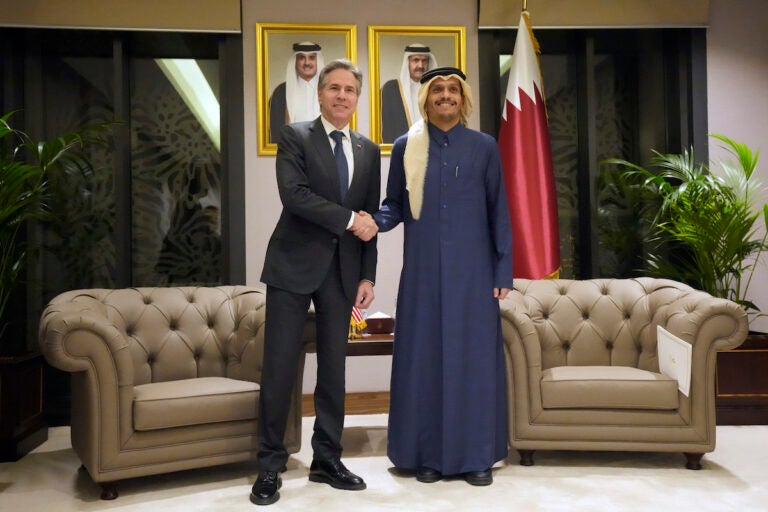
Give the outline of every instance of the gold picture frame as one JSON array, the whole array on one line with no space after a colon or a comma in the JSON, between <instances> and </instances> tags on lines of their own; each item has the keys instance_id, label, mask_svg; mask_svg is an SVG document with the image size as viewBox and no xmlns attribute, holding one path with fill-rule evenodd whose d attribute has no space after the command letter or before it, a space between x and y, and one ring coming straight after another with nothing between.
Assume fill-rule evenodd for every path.
<instances>
[{"instance_id":1,"label":"gold picture frame","mask_svg":"<svg viewBox=\"0 0 768 512\"><path fill-rule=\"evenodd\" d=\"M466 31L464 26L368 26L370 108L370 135L372 140L380 145L382 154L386 155L390 154L393 140L384 140L393 138L392 133L400 133L389 126L384 130L382 115L384 109L382 105L383 98L382 89L386 85L388 91L393 91L392 86L397 87L406 47L416 43L428 46L436 61L437 67L448 66L456 67L465 72L466 60ZM386 101L393 101L393 95L386 93ZM403 110L402 97L398 95L400 103L397 108ZM388 115L395 111L388 106L387 111ZM407 120L402 121L406 124L401 126L407 126ZM386 130L387 136L382 135Z\"/></svg>"},{"instance_id":2,"label":"gold picture frame","mask_svg":"<svg viewBox=\"0 0 768 512\"><path fill-rule=\"evenodd\" d=\"M328 24L308 24L256 23L256 64L257 74L256 85L257 111L258 155L276 155L278 146L272 136L280 126L286 122L288 116L283 108L282 120L276 113L270 114L271 99L277 88L285 83L287 65L294 52L293 43L312 42L320 45L325 64L336 58L345 58L356 63L356 50L357 46L355 25ZM356 114L349 123L353 130L356 126ZM271 118L278 119L273 124Z\"/></svg>"}]
</instances>

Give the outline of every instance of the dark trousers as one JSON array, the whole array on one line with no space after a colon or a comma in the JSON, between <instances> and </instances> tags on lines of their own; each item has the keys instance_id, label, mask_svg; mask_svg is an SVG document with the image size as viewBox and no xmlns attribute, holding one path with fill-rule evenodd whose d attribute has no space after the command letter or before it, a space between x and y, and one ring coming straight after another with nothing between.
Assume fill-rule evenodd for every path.
<instances>
[{"instance_id":1,"label":"dark trousers","mask_svg":"<svg viewBox=\"0 0 768 512\"><path fill-rule=\"evenodd\" d=\"M352 305L344 293L341 285L338 256L331 265L327 276L319 288L311 294L297 294L268 285L263 365L258 429L259 445L259 471L278 471L287 463L288 455L283 442L290 402L302 347L302 333L311 300L315 305L317 334L317 380L314 395L316 417L312 442L314 459L340 458L342 450L340 441L344 422L345 374L346 347Z\"/></svg>"}]
</instances>

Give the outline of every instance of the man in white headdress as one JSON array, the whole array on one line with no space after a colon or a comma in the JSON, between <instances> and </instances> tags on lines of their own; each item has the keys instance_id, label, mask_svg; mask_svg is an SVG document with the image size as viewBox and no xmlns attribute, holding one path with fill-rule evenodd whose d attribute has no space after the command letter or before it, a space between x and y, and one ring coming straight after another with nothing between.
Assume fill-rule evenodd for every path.
<instances>
[{"instance_id":1,"label":"man in white headdress","mask_svg":"<svg viewBox=\"0 0 768 512\"><path fill-rule=\"evenodd\" d=\"M421 78L426 71L437 67L437 62L429 47L419 43L413 43L406 46L399 78L387 81L382 88L381 97L382 143L392 143L397 137L406 133L411 125L420 118L418 103L418 93Z\"/></svg>"},{"instance_id":2,"label":"man in white headdress","mask_svg":"<svg viewBox=\"0 0 768 512\"><path fill-rule=\"evenodd\" d=\"M402 223L404 227L403 262L396 307L395 340L391 372L387 454L395 467L425 483L435 482L446 476L459 476L472 485L489 485L493 482L492 466L507 456L506 376L498 301L507 296L513 286L511 226L498 144L493 137L467 127L472 105L472 95L464 73L455 67L442 67L424 73L419 94L420 118L392 147L386 198L374 218L382 234Z\"/></svg>"},{"instance_id":3,"label":"man in white headdress","mask_svg":"<svg viewBox=\"0 0 768 512\"><path fill-rule=\"evenodd\" d=\"M323 68L324 60L320 45L313 42L293 43L293 54L288 60L286 66L286 80L276 87L270 99L270 141L276 143L279 137L280 129L283 125L289 123L313 120L319 116L320 112L317 95L318 70Z\"/></svg>"}]
</instances>

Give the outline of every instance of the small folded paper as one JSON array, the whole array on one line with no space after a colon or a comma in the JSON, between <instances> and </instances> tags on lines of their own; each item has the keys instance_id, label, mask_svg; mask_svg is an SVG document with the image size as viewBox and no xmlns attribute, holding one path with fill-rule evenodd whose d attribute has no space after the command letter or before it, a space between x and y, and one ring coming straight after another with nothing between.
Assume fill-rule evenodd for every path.
<instances>
[{"instance_id":1,"label":"small folded paper","mask_svg":"<svg viewBox=\"0 0 768 512\"><path fill-rule=\"evenodd\" d=\"M689 396L691 375L692 353L692 345L684 340L674 335L659 325L657 328L657 349L659 361L659 368L661 373L669 377L678 381L678 388L685 396Z\"/></svg>"}]
</instances>

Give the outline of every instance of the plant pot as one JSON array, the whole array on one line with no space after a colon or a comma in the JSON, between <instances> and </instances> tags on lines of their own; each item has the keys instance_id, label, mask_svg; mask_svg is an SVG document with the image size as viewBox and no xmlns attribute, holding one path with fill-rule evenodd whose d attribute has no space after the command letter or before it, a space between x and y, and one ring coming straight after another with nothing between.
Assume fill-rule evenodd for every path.
<instances>
[{"instance_id":1,"label":"plant pot","mask_svg":"<svg viewBox=\"0 0 768 512\"><path fill-rule=\"evenodd\" d=\"M717 357L716 382L716 419L718 425L768 425L768 333L750 332L746 340L739 348L718 352Z\"/></svg>"},{"instance_id":2,"label":"plant pot","mask_svg":"<svg viewBox=\"0 0 768 512\"><path fill-rule=\"evenodd\" d=\"M29 353L24 355L0 356L0 462L16 461L48 439L48 429L43 417L43 379L44 359L41 353Z\"/></svg>"}]
</instances>

